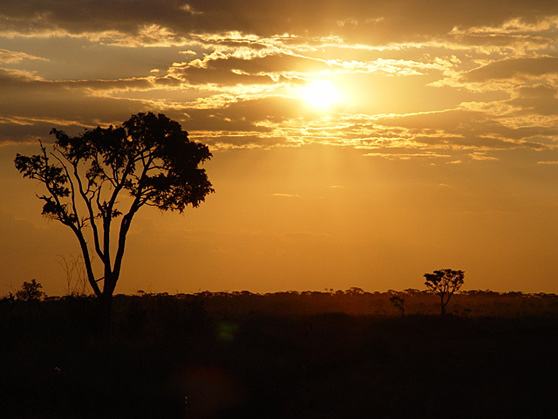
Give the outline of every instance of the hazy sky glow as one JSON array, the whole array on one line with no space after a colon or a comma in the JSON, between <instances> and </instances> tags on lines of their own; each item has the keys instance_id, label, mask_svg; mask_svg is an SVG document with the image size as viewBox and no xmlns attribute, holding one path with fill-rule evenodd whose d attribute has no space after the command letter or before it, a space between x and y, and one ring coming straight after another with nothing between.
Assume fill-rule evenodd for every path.
<instances>
[{"instance_id":1,"label":"hazy sky glow","mask_svg":"<svg viewBox=\"0 0 558 419\"><path fill-rule=\"evenodd\" d=\"M133 225L125 268L118 291L132 292L140 288L153 291L324 289L356 286L371 289L422 287L421 273L449 266L466 271L466 287L558 292L558 93L558 2L552 0L468 1L353 0L337 1L181 1L115 0L76 1L6 0L0 6L0 186L4 194L0 204L0 294L31 278L40 279L51 294L64 293L64 278L56 256L77 254L74 238L63 227L40 217L40 203L32 196L37 186L19 177L12 164L16 152L32 153L53 126L77 133L81 128L120 123L137 111L160 111L181 122L192 138L209 144L215 156L206 167L216 190L201 207L180 216L145 210Z\"/></svg>"}]
</instances>

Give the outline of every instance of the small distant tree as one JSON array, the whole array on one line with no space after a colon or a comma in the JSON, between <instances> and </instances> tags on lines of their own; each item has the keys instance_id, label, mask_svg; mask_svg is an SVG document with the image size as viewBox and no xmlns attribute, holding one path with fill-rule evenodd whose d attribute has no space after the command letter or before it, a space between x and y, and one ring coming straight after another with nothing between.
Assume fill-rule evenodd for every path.
<instances>
[{"instance_id":1,"label":"small distant tree","mask_svg":"<svg viewBox=\"0 0 558 419\"><path fill-rule=\"evenodd\" d=\"M405 299L397 294L392 294L394 295L391 295L389 300L393 307L398 310L401 316L404 317L405 315Z\"/></svg>"},{"instance_id":2,"label":"small distant tree","mask_svg":"<svg viewBox=\"0 0 558 419\"><path fill-rule=\"evenodd\" d=\"M464 282L464 271L460 270L444 269L432 271L434 272L424 274L426 288L427 287L430 292L438 296L440 300L440 313L443 317L446 313L446 308L454 293L460 289Z\"/></svg>"},{"instance_id":3,"label":"small distant tree","mask_svg":"<svg viewBox=\"0 0 558 419\"><path fill-rule=\"evenodd\" d=\"M43 290L42 284L35 279L32 279L30 282L24 281L22 285L21 289L16 292L15 296L17 300L29 302L34 301L39 301L47 296L46 295Z\"/></svg>"}]
</instances>

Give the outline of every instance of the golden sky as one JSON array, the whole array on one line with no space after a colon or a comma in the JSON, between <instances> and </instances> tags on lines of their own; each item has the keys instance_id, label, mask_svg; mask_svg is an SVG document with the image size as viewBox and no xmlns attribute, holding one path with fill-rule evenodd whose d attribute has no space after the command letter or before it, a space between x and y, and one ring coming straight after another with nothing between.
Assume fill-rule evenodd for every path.
<instances>
[{"instance_id":1,"label":"golden sky","mask_svg":"<svg viewBox=\"0 0 558 419\"><path fill-rule=\"evenodd\" d=\"M422 273L445 267L466 270L465 288L558 292L558 3L554 0L479 1L345 0L306 1L216 0L179 1L117 0L74 1L6 0L0 8L0 294L17 288L22 281L37 277L51 294L64 293L65 279L57 257L78 254L73 235L62 226L41 217L36 185L20 178L13 166L14 154L35 152L38 138L46 139L52 126L77 134L81 128L120 123L139 111L162 112L181 122L192 138L209 144L215 157L205 166L216 190L201 207L178 215L144 209L133 225L123 274L117 291L278 290L362 287L371 290L422 288Z\"/></svg>"}]
</instances>

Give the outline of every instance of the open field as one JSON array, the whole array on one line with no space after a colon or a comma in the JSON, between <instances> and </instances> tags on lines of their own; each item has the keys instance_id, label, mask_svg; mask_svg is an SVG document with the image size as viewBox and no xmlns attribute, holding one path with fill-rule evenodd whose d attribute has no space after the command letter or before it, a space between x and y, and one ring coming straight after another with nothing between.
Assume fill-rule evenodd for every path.
<instances>
[{"instance_id":1,"label":"open field","mask_svg":"<svg viewBox=\"0 0 558 419\"><path fill-rule=\"evenodd\" d=\"M2 336L2 368L0 408L5 418L335 418L550 418L555 407L555 384L558 371L558 297L551 295L533 295L478 293L457 296L450 304L453 314L443 319L436 315L436 299L419 292L405 294L407 315L402 318L390 303L388 294L353 291L342 293L281 293L262 296L248 293L207 293L180 296L146 295L139 297L120 296L115 299L113 329L110 338L100 330L95 301L85 298L54 299L35 304L5 301L0 304L0 332Z\"/></svg>"}]
</instances>

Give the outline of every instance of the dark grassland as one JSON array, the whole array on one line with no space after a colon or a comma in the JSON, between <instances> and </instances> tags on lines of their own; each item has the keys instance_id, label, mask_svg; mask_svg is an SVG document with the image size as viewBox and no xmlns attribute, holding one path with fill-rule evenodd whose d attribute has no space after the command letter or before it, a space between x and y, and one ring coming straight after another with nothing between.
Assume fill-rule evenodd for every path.
<instances>
[{"instance_id":1,"label":"dark grassland","mask_svg":"<svg viewBox=\"0 0 558 419\"><path fill-rule=\"evenodd\" d=\"M460 294L450 304L451 315L443 319L436 315L436 298L411 290L404 294L407 315L403 318L389 302L389 293L367 293L354 289L347 292L330 293L222 294L117 296L114 303L114 321L110 336L99 327L97 302L88 298L63 298L31 303L3 300L0 304L1 361L0 378L0 418L232 418L253 419L384 418L547 418L555 416L558 372L558 296L548 295L497 294L483 291Z\"/></svg>"}]
</instances>

